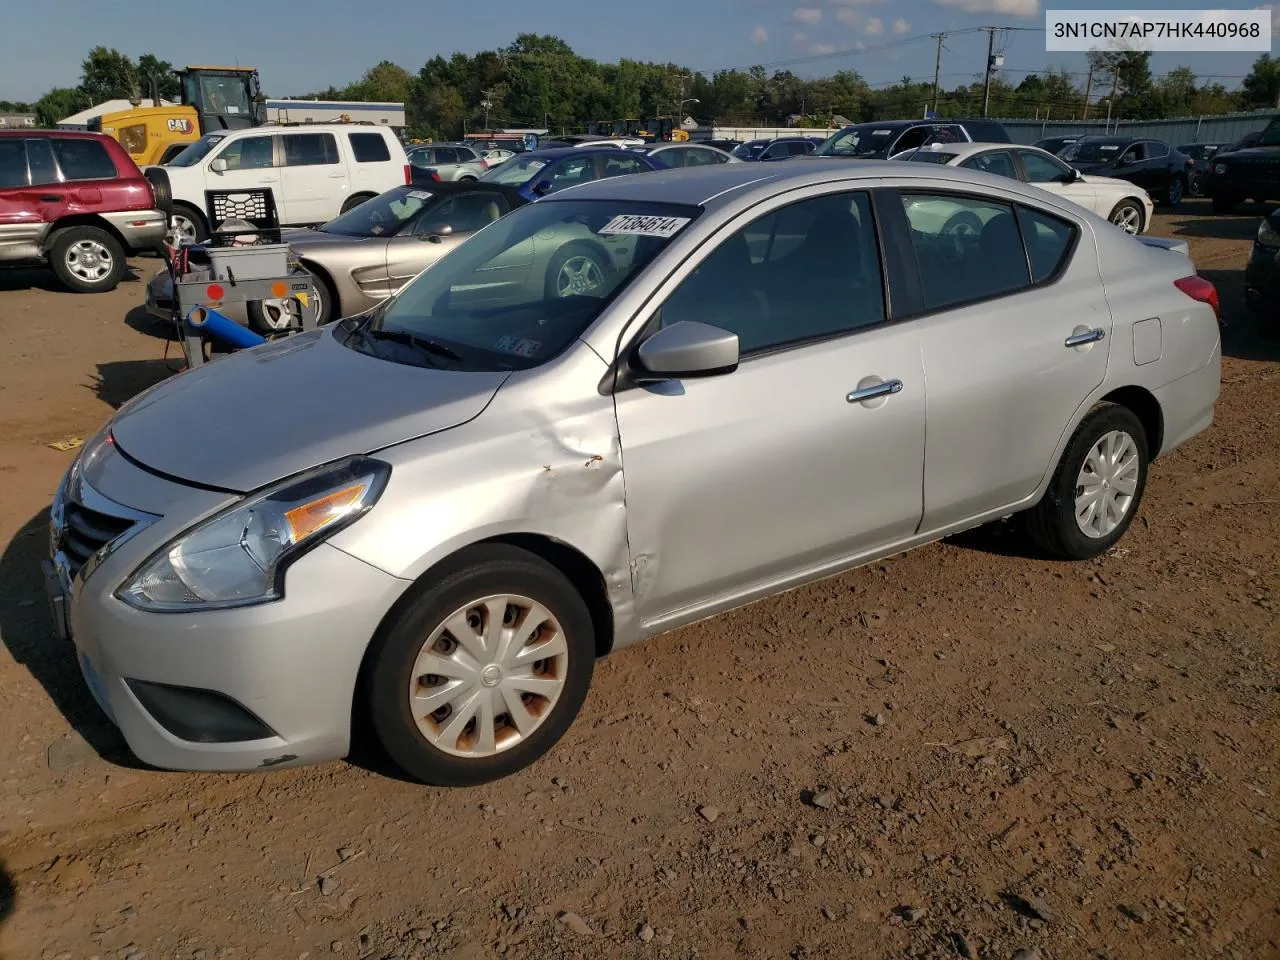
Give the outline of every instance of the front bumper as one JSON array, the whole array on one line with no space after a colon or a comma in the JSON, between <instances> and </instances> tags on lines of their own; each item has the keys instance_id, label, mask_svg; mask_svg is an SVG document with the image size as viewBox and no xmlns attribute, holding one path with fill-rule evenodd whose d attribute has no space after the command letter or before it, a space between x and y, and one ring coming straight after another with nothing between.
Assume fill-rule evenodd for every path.
<instances>
[{"instance_id":1,"label":"front bumper","mask_svg":"<svg viewBox=\"0 0 1280 960\"><path fill-rule=\"evenodd\" d=\"M127 462L107 444L88 452L96 458L58 498L50 530L52 558L46 572L54 608L60 608L87 686L140 760L160 768L213 771L240 771L336 759L348 753L356 680L365 651L383 616L408 585L324 543L289 567L282 600L251 607L195 613L149 613L133 608L114 596L115 589L153 552L187 526L235 497L191 489L156 477ZM92 500L97 511L112 510L112 497L130 489L141 490L168 514L137 525L75 572L60 544L59 522L67 499ZM257 722L263 736L229 741L218 729L193 729L207 713L192 696L232 705ZM173 687L189 699L181 701L174 714ZM156 708L168 696L169 714ZM132 508L116 503L124 515Z\"/></svg>"},{"instance_id":2,"label":"front bumper","mask_svg":"<svg viewBox=\"0 0 1280 960\"><path fill-rule=\"evenodd\" d=\"M126 244L131 252L154 250L162 246L168 224L165 215L156 209L135 211L114 212L101 214L102 218L112 225L124 239Z\"/></svg>"},{"instance_id":3,"label":"front bumper","mask_svg":"<svg viewBox=\"0 0 1280 960\"><path fill-rule=\"evenodd\" d=\"M1245 269L1245 294L1246 302L1252 311L1260 316L1272 319L1280 317L1280 250L1261 246L1255 242L1248 264Z\"/></svg>"}]
</instances>

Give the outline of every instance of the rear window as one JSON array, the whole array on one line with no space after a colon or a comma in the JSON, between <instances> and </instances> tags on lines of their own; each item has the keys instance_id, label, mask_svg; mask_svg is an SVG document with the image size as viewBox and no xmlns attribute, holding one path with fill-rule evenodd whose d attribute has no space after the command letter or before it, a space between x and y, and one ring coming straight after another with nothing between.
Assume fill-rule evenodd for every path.
<instances>
[{"instance_id":1,"label":"rear window","mask_svg":"<svg viewBox=\"0 0 1280 960\"><path fill-rule=\"evenodd\" d=\"M309 133L305 134L288 134L284 135L285 161L286 166L298 166L335 164L339 162L335 137L328 133Z\"/></svg>"},{"instance_id":2,"label":"rear window","mask_svg":"<svg viewBox=\"0 0 1280 960\"><path fill-rule=\"evenodd\" d=\"M102 143L95 140L75 138L52 138L51 144L64 178L69 181L80 180L109 179L116 177L115 166Z\"/></svg>"},{"instance_id":3,"label":"rear window","mask_svg":"<svg viewBox=\"0 0 1280 960\"><path fill-rule=\"evenodd\" d=\"M382 162L391 160L390 152L385 139L381 134L373 133L350 133L349 139L356 162Z\"/></svg>"}]
</instances>

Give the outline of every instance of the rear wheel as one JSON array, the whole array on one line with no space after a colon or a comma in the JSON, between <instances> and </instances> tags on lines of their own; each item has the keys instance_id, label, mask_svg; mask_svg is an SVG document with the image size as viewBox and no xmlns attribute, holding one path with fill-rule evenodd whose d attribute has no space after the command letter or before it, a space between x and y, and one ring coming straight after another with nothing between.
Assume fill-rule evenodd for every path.
<instances>
[{"instance_id":1,"label":"rear wheel","mask_svg":"<svg viewBox=\"0 0 1280 960\"><path fill-rule=\"evenodd\" d=\"M1126 199L1116 205L1110 213L1108 219L1127 233L1136 235L1142 232L1144 215L1143 208L1136 200Z\"/></svg>"},{"instance_id":2,"label":"rear wheel","mask_svg":"<svg viewBox=\"0 0 1280 960\"><path fill-rule=\"evenodd\" d=\"M1148 466L1148 440L1141 422L1129 408L1105 402L1088 414L1073 434L1041 502L1023 515L1025 529L1037 546L1051 554L1074 560L1089 559L1103 554L1123 536L1136 514L1144 492Z\"/></svg>"},{"instance_id":3,"label":"rear wheel","mask_svg":"<svg viewBox=\"0 0 1280 960\"><path fill-rule=\"evenodd\" d=\"M246 314L251 330L266 336L298 328L302 325L299 310L304 309L299 301L293 298L250 301L246 306ZM311 274L315 295L310 308L318 326L326 324L337 317L338 306L335 295L326 280L318 274Z\"/></svg>"},{"instance_id":4,"label":"rear wheel","mask_svg":"<svg viewBox=\"0 0 1280 960\"><path fill-rule=\"evenodd\" d=\"M346 213L373 197L374 194L362 193L360 194L355 194L347 198L343 203L340 209L340 213Z\"/></svg>"},{"instance_id":5,"label":"rear wheel","mask_svg":"<svg viewBox=\"0 0 1280 960\"><path fill-rule=\"evenodd\" d=\"M190 243L201 243L209 238L209 230L206 220L200 212L190 205L178 202L174 203L171 221L176 235L175 239L184 239Z\"/></svg>"},{"instance_id":6,"label":"rear wheel","mask_svg":"<svg viewBox=\"0 0 1280 960\"><path fill-rule=\"evenodd\" d=\"M431 576L430 582L398 613L375 641L365 672L363 693L377 737L391 758L407 773L420 781L445 786L471 786L504 777L532 764L551 749L571 725L585 698L594 669L595 645L591 617L582 598L564 575L531 553L501 544L469 548Z\"/></svg>"},{"instance_id":7,"label":"rear wheel","mask_svg":"<svg viewBox=\"0 0 1280 960\"><path fill-rule=\"evenodd\" d=\"M86 293L104 292L114 289L123 277L127 267L124 249L118 240L104 229L88 226L73 226L57 231L48 252L50 265L60 281L73 292Z\"/></svg>"},{"instance_id":8,"label":"rear wheel","mask_svg":"<svg viewBox=\"0 0 1280 960\"><path fill-rule=\"evenodd\" d=\"M1165 198L1165 203L1171 208L1176 208L1182 200L1186 191L1186 185L1184 179L1180 176L1175 176L1170 181L1167 188Z\"/></svg>"},{"instance_id":9,"label":"rear wheel","mask_svg":"<svg viewBox=\"0 0 1280 960\"><path fill-rule=\"evenodd\" d=\"M547 299L553 299L579 295L592 295L602 288L606 281L606 261L603 255L590 245L583 243L569 243L557 252L548 265L545 282Z\"/></svg>"}]
</instances>

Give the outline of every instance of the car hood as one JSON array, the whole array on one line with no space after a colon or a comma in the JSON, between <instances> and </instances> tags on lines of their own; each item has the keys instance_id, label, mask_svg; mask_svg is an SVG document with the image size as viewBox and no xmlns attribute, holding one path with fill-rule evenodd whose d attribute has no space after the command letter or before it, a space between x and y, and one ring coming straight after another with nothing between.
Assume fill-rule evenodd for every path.
<instances>
[{"instance_id":1,"label":"car hood","mask_svg":"<svg viewBox=\"0 0 1280 960\"><path fill-rule=\"evenodd\" d=\"M344 347L335 338L332 325L239 352L169 378L123 406L109 427L118 450L144 467L182 481L235 492L247 492L315 466L350 455L371 453L388 446L460 425L480 415L509 373L436 370L381 360Z\"/></svg>"},{"instance_id":2,"label":"car hood","mask_svg":"<svg viewBox=\"0 0 1280 960\"><path fill-rule=\"evenodd\" d=\"M318 230L306 228L281 230L281 239L288 243L291 249L300 254L307 251L339 244L356 247L362 245L379 243L385 244L389 237L362 237L323 232Z\"/></svg>"},{"instance_id":3,"label":"car hood","mask_svg":"<svg viewBox=\"0 0 1280 960\"><path fill-rule=\"evenodd\" d=\"M1119 178L1090 173L1086 175L1085 183L1097 186L1109 186L1124 190L1131 193L1135 190L1135 184L1130 181Z\"/></svg>"},{"instance_id":4,"label":"car hood","mask_svg":"<svg viewBox=\"0 0 1280 960\"><path fill-rule=\"evenodd\" d=\"M1220 152L1214 155L1208 162L1213 163L1224 161L1275 161L1280 160L1280 147L1250 147L1231 152Z\"/></svg>"}]
</instances>

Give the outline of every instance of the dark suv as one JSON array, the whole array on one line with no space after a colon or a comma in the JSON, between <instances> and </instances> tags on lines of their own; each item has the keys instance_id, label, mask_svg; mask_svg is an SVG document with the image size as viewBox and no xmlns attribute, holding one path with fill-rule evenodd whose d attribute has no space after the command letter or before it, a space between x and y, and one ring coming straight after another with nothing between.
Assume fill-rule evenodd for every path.
<instances>
[{"instance_id":1,"label":"dark suv","mask_svg":"<svg viewBox=\"0 0 1280 960\"><path fill-rule=\"evenodd\" d=\"M1204 180L1205 190L1212 199L1213 210L1217 213L1232 213L1246 198L1261 202L1280 199L1280 118L1272 120L1261 132L1255 146L1238 149L1234 147L1218 152L1212 159L1212 174Z\"/></svg>"},{"instance_id":2,"label":"dark suv","mask_svg":"<svg viewBox=\"0 0 1280 960\"><path fill-rule=\"evenodd\" d=\"M960 119L956 120L898 120L855 124L842 128L820 145L812 155L820 157L843 157L861 159L886 159L903 152L933 143L976 142L1009 143L1011 139L1002 124L995 121L980 119Z\"/></svg>"},{"instance_id":3,"label":"dark suv","mask_svg":"<svg viewBox=\"0 0 1280 960\"><path fill-rule=\"evenodd\" d=\"M159 247L167 228L166 218L156 207L154 189L119 143L104 135L76 131L16 130L0 132L0 262L46 261L63 284L75 292L111 291L125 274L127 253Z\"/></svg>"}]
</instances>

